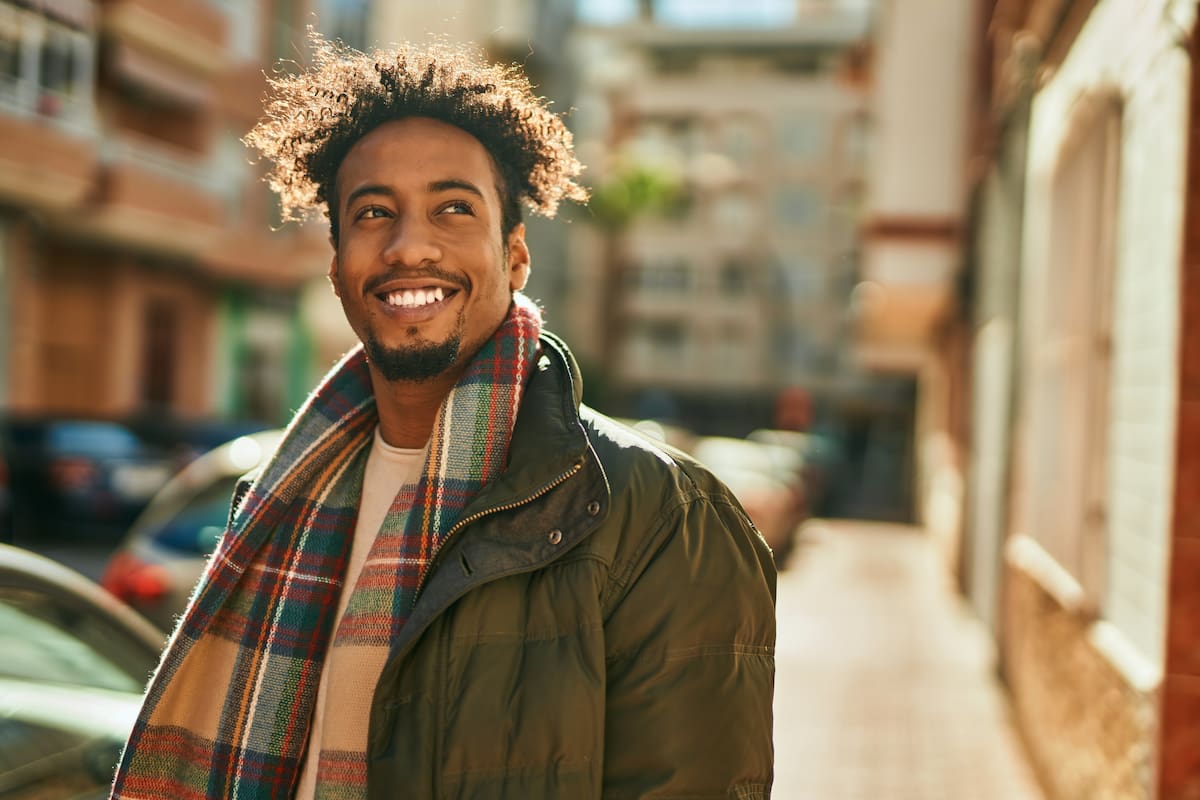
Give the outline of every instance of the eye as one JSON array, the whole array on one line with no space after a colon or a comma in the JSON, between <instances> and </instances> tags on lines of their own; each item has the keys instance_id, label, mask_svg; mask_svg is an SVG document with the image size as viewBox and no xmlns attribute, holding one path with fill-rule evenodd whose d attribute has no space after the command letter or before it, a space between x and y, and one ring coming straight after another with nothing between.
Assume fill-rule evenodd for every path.
<instances>
[{"instance_id":1,"label":"eye","mask_svg":"<svg viewBox=\"0 0 1200 800\"><path fill-rule=\"evenodd\" d=\"M364 207L355 213L354 220L384 218L391 215L385 207L374 205Z\"/></svg>"},{"instance_id":2,"label":"eye","mask_svg":"<svg viewBox=\"0 0 1200 800\"><path fill-rule=\"evenodd\" d=\"M469 202L461 200L456 200L448 203L440 209L438 213L442 214L459 215L474 215L474 210Z\"/></svg>"}]
</instances>

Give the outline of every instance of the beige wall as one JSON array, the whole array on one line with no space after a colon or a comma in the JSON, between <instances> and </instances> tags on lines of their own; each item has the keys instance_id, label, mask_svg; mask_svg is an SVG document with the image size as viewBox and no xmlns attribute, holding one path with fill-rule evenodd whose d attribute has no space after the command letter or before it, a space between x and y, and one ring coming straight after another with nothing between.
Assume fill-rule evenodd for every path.
<instances>
[{"instance_id":1,"label":"beige wall","mask_svg":"<svg viewBox=\"0 0 1200 800\"><path fill-rule=\"evenodd\" d=\"M868 203L869 216L958 217L963 204L968 91L972 70L970 29L973 3L939 0L884 0L879 6L873 74L873 163Z\"/></svg>"},{"instance_id":2,"label":"beige wall","mask_svg":"<svg viewBox=\"0 0 1200 800\"><path fill-rule=\"evenodd\" d=\"M1027 188L1024 285L1027 320L1045 320L1070 299L1045 295L1046 277L1060 266L1050 262L1050 183L1080 100L1095 92L1114 92L1124 99L1115 270L1108 459L1107 585L1100 610L1152 664L1161 664L1164 631L1166 558L1173 475L1179 313L1178 298L1189 71L1187 54L1173 44L1179 29L1168 23L1168 12L1189 26L1195 5L1157 0L1151 4L1111 0L1099 3L1064 63L1036 97L1032 110ZM1033 465L1049 457L1035 437L1024 443L1023 479L1033 480ZM1022 414L1030 423L1041 385L1028 368L1024 379L1028 388ZM1026 364L1036 361L1040 329L1028 328L1023 344ZM1037 515L1029 507L1022 512L1034 538L1055 537L1057 532L1037 529Z\"/></svg>"}]
</instances>

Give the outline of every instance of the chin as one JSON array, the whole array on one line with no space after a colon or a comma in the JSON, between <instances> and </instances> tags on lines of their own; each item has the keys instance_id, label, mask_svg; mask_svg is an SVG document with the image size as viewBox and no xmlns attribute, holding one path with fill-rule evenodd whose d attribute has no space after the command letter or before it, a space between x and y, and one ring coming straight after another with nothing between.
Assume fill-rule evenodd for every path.
<instances>
[{"instance_id":1,"label":"chin","mask_svg":"<svg viewBox=\"0 0 1200 800\"><path fill-rule=\"evenodd\" d=\"M364 342L369 361L386 380L394 382L420 382L434 379L451 370L459 361L461 337L453 336L442 343L425 342L397 347L387 346L372 337Z\"/></svg>"}]
</instances>

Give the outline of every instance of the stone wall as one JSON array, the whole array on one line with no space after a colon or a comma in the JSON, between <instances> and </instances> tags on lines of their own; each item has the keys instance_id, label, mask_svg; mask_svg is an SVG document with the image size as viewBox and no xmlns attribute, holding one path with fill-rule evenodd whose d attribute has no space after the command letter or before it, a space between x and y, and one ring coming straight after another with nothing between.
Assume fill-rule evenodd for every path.
<instances>
[{"instance_id":1,"label":"stone wall","mask_svg":"<svg viewBox=\"0 0 1200 800\"><path fill-rule=\"evenodd\" d=\"M1082 596L1059 579L1045 577L1045 556L1014 555L1011 546L1005 577L1004 625L1007 635L1002 661L1019 725L1037 769L1053 800L1137 800L1154 798L1157 691L1138 687L1106 650L1099 624L1075 600ZM1042 560L1041 569L1032 561Z\"/></svg>"}]
</instances>

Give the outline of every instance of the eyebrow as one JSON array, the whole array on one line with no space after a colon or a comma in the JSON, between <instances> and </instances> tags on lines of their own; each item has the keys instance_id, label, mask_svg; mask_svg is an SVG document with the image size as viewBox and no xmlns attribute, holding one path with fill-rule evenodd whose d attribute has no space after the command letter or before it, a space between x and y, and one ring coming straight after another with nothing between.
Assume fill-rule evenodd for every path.
<instances>
[{"instance_id":1,"label":"eyebrow","mask_svg":"<svg viewBox=\"0 0 1200 800\"><path fill-rule=\"evenodd\" d=\"M483 199L483 192L474 184L468 181L461 179L446 179L430 182L427 186L427 190L431 193L437 193L456 190L465 191Z\"/></svg>"},{"instance_id":2,"label":"eyebrow","mask_svg":"<svg viewBox=\"0 0 1200 800\"><path fill-rule=\"evenodd\" d=\"M356 201L364 196L373 195L380 195L393 198L394 194L391 189L384 185L380 184L366 184L355 189L348 194L344 202L345 207L349 207Z\"/></svg>"},{"instance_id":3,"label":"eyebrow","mask_svg":"<svg viewBox=\"0 0 1200 800\"><path fill-rule=\"evenodd\" d=\"M455 178L430 181L426 186L427 193L438 193L457 190L464 191L483 199L483 192L474 184L467 180ZM366 184L357 188L348 194L345 201L347 207L364 196L378 195L392 198L395 194L391 188L383 184Z\"/></svg>"}]
</instances>

